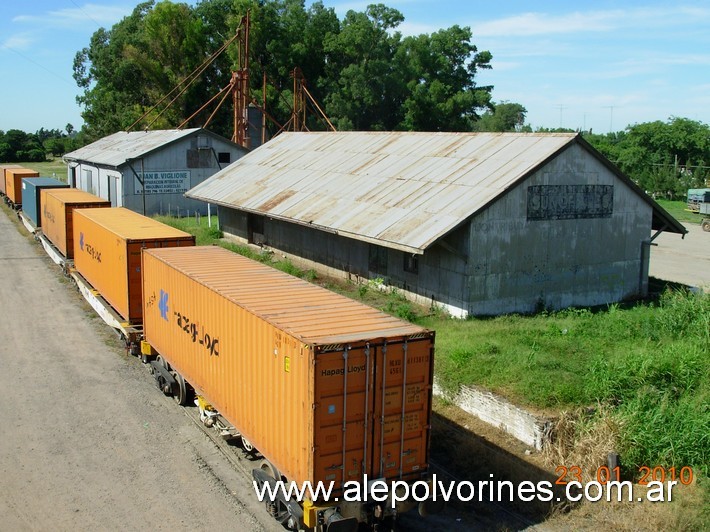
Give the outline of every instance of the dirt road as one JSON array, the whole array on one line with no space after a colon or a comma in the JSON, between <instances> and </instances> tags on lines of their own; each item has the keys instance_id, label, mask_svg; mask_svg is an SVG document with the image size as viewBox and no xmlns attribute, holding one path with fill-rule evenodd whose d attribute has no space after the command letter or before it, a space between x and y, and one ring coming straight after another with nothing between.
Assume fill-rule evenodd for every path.
<instances>
[{"instance_id":1,"label":"dirt road","mask_svg":"<svg viewBox=\"0 0 710 532\"><path fill-rule=\"evenodd\" d=\"M659 279L677 282L700 288L710 292L710 233L703 231L699 225L685 223L688 233L683 240L679 235L668 233L662 233L654 242L658 246L651 246L650 275Z\"/></svg>"},{"instance_id":2,"label":"dirt road","mask_svg":"<svg viewBox=\"0 0 710 532\"><path fill-rule=\"evenodd\" d=\"M135 358L125 355L112 331L99 320L33 241L17 228L3 206L0 213L0 389L3 397L0 424L0 530L281 530L255 499L250 483L229 466L211 441L184 415L183 411L156 390L145 368Z\"/></svg>"}]
</instances>

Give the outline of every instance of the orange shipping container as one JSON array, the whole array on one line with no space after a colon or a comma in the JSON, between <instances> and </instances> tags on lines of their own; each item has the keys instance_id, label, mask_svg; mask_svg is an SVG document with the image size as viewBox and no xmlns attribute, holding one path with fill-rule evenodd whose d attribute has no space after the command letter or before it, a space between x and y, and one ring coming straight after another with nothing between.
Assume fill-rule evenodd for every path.
<instances>
[{"instance_id":1,"label":"orange shipping container","mask_svg":"<svg viewBox=\"0 0 710 532\"><path fill-rule=\"evenodd\" d=\"M141 249L148 248L187 246L194 246L195 237L189 234L122 207L108 209L75 209L73 217L74 267L125 320L136 325L142 320Z\"/></svg>"},{"instance_id":2,"label":"orange shipping container","mask_svg":"<svg viewBox=\"0 0 710 532\"><path fill-rule=\"evenodd\" d=\"M5 171L5 193L12 202L17 205L22 205L22 179L25 178L39 177L39 173L33 170L24 168L7 168Z\"/></svg>"},{"instance_id":3,"label":"orange shipping container","mask_svg":"<svg viewBox=\"0 0 710 532\"><path fill-rule=\"evenodd\" d=\"M6 191L6 170L11 169L19 169L24 167L14 164L2 164L0 167L0 193L5 195Z\"/></svg>"},{"instance_id":4,"label":"orange shipping container","mask_svg":"<svg viewBox=\"0 0 710 532\"><path fill-rule=\"evenodd\" d=\"M42 234L68 259L72 259L74 255L73 230L73 211L77 208L87 208L110 207L110 202L87 192L72 188L64 188L60 189L44 189L40 191L41 217Z\"/></svg>"},{"instance_id":5,"label":"orange shipping container","mask_svg":"<svg viewBox=\"0 0 710 532\"><path fill-rule=\"evenodd\" d=\"M178 248L143 251L144 336L151 346L279 469L290 481L333 481L336 491L348 480L362 481L365 472L369 478L418 479L427 470L433 365L434 333L254 261L217 247Z\"/></svg>"}]
</instances>

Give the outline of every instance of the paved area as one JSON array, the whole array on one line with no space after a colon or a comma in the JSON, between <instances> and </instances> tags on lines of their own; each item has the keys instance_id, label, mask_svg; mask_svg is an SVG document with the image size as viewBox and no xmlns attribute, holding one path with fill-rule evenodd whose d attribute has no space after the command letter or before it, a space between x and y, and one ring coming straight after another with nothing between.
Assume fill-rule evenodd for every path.
<instances>
[{"instance_id":1,"label":"paved area","mask_svg":"<svg viewBox=\"0 0 710 532\"><path fill-rule=\"evenodd\" d=\"M651 246L650 275L659 279L677 282L696 287L702 288L706 291L710 291L710 233L702 230L699 225L686 223L685 226L689 231L682 240L680 235L663 232L654 242L658 246Z\"/></svg>"}]
</instances>

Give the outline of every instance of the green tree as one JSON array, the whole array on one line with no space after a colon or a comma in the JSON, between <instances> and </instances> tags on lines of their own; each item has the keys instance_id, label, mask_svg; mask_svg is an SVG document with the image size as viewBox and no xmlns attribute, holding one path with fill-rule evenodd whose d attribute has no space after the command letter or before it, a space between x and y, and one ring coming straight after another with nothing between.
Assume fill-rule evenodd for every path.
<instances>
[{"instance_id":1,"label":"green tree","mask_svg":"<svg viewBox=\"0 0 710 532\"><path fill-rule=\"evenodd\" d=\"M37 134L27 133L23 131L15 129L11 129L4 133L0 131L0 162L12 162L16 161L25 162L35 162L45 160L45 152ZM39 133L45 136L49 133L47 130L41 129Z\"/></svg>"},{"instance_id":2,"label":"green tree","mask_svg":"<svg viewBox=\"0 0 710 532\"><path fill-rule=\"evenodd\" d=\"M394 129L400 118L399 108L402 102L403 93L402 80L398 79L394 58L401 41L401 33L393 30L405 19L399 11L378 4L368 6L365 12L348 11L338 33L330 33L325 36L324 50L327 58L325 88L327 95L325 99L326 111L339 129L373 130Z\"/></svg>"},{"instance_id":3,"label":"green tree","mask_svg":"<svg viewBox=\"0 0 710 532\"><path fill-rule=\"evenodd\" d=\"M625 132L603 136L591 135L587 137L590 142L646 191L653 194L661 194L669 198L684 198L688 188L701 188L707 185L710 161L710 128L705 124L685 118L673 117L666 122L658 121L636 124L628 127Z\"/></svg>"},{"instance_id":4,"label":"green tree","mask_svg":"<svg viewBox=\"0 0 710 532\"><path fill-rule=\"evenodd\" d=\"M484 113L476 124L474 129L477 131L496 132L503 132L522 131L525 124L525 119L527 111L520 103L501 102L493 106L493 111L489 110Z\"/></svg>"},{"instance_id":5,"label":"green tree","mask_svg":"<svg viewBox=\"0 0 710 532\"><path fill-rule=\"evenodd\" d=\"M250 74L252 97L261 104L263 98L263 74L267 76L267 91L266 98L268 111L281 125L288 121L292 110L293 90L292 70L296 67L300 68L309 90L317 100L321 101L323 95L322 86L326 62L324 46L324 36L339 31L339 22L334 10L323 6L322 2L315 2L306 11L303 0L236 0L235 15L231 18L232 34L236 30L241 19L249 9L251 22L250 39ZM237 46L230 48L233 69L239 64Z\"/></svg>"},{"instance_id":6,"label":"green tree","mask_svg":"<svg viewBox=\"0 0 710 532\"><path fill-rule=\"evenodd\" d=\"M408 130L451 131L469 131L474 129L474 125L480 118L479 112L491 108L491 86L476 86L475 77L480 69L489 69L492 56L488 51L478 52L477 47L471 43L472 35L469 27L452 26L429 35L425 34L404 39L398 55L404 66L406 85L406 93L403 104L404 115L399 127Z\"/></svg>"},{"instance_id":7,"label":"green tree","mask_svg":"<svg viewBox=\"0 0 710 532\"><path fill-rule=\"evenodd\" d=\"M471 41L471 30L455 26L427 35L403 38L397 29L404 19L400 11L378 4L368 6L364 12L349 11L341 22L333 10L316 1L306 10L304 0L203 0L193 7L186 4L148 1L138 5L131 14L110 28L95 31L88 46L75 55L74 77L82 92L78 98L86 125L80 138L88 141L129 127L236 32L243 16L249 11L251 22L249 48L252 97L258 102L265 98L268 112L282 125L290 118L293 99L292 69L299 66L310 92L339 129L367 129L471 130L484 109L491 108L491 87L478 87L474 80L479 69L490 68L491 53L478 51ZM167 112L151 111L136 127L176 127L230 82L231 72L241 64L238 47L235 43L200 75L199 82L184 91ZM225 106L209 126L217 132L231 137L231 115ZM217 104L201 112L189 125L201 126ZM266 95L262 94L262 75L267 77ZM321 127L312 118L307 127ZM167 101L157 108L163 110Z\"/></svg>"},{"instance_id":8,"label":"green tree","mask_svg":"<svg viewBox=\"0 0 710 532\"><path fill-rule=\"evenodd\" d=\"M84 108L83 115L89 137L100 137L128 127L162 98L181 80L205 59L206 44L201 21L187 4L174 4L168 1L157 3L149 1L138 5L131 14L108 30L101 28L92 35L90 46L77 53L74 62L74 77L83 92L77 99ZM150 122L157 119L153 127L176 127L185 116L187 109L192 109L197 98L193 88L180 96L172 108L159 118L153 112L139 125L146 128Z\"/></svg>"}]
</instances>

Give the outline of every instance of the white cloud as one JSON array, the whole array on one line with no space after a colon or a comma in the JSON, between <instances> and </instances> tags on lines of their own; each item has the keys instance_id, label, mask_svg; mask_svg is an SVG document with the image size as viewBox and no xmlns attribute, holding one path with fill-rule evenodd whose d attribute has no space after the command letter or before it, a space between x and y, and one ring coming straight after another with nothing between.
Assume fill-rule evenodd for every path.
<instances>
[{"instance_id":1,"label":"white cloud","mask_svg":"<svg viewBox=\"0 0 710 532\"><path fill-rule=\"evenodd\" d=\"M50 11L40 15L20 15L14 18L12 22L39 25L46 27L57 27L66 28L75 27L79 24L86 27L86 24L97 24L102 26L109 27L131 12L132 8L126 5L100 5L87 3L83 6L79 7Z\"/></svg>"},{"instance_id":2,"label":"white cloud","mask_svg":"<svg viewBox=\"0 0 710 532\"><path fill-rule=\"evenodd\" d=\"M496 37L506 36L511 37L539 35L568 34L577 34L607 32L621 28L637 28L646 31L655 27L666 27L670 24L679 24L686 23L694 25L700 24L704 20L710 20L710 9L698 8L679 7L659 8L618 9L604 11L580 11L558 15L539 12L530 12L472 25L474 35Z\"/></svg>"},{"instance_id":3,"label":"white cloud","mask_svg":"<svg viewBox=\"0 0 710 532\"><path fill-rule=\"evenodd\" d=\"M10 36L0 45L3 48L10 48L16 50L25 50L29 48L35 41L35 40L31 33L26 32Z\"/></svg>"},{"instance_id":4,"label":"white cloud","mask_svg":"<svg viewBox=\"0 0 710 532\"><path fill-rule=\"evenodd\" d=\"M611 11L607 12L585 13L576 12L559 16L548 15L543 13L526 13L473 25L472 28L474 35L499 37L504 36L521 36L561 34L595 31L608 31L614 27L613 23L619 16L620 11Z\"/></svg>"}]
</instances>

